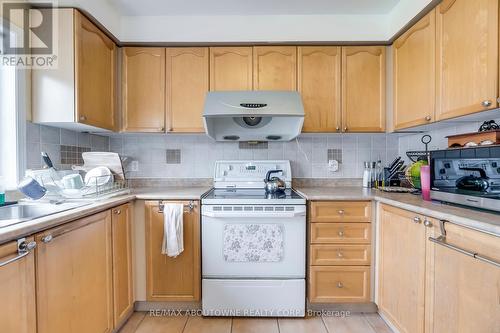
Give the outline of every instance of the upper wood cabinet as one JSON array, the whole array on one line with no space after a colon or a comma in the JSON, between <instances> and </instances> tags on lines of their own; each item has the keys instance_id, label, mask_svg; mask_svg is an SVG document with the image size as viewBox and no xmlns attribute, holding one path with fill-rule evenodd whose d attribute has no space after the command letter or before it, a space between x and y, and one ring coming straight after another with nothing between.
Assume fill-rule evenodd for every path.
<instances>
[{"instance_id":1,"label":"upper wood cabinet","mask_svg":"<svg viewBox=\"0 0 500 333\"><path fill-rule=\"evenodd\" d=\"M46 231L37 235L35 239L38 245L36 258L37 278L36 290L38 333L70 332L75 333L99 332L103 333L113 331L112 245L111 238L111 216L108 210Z\"/></svg>"},{"instance_id":2,"label":"upper wood cabinet","mask_svg":"<svg viewBox=\"0 0 500 333\"><path fill-rule=\"evenodd\" d=\"M253 86L253 66L252 47L210 47L210 91L252 90Z\"/></svg>"},{"instance_id":3,"label":"upper wood cabinet","mask_svg":"<svg viewBox=\"0 0 500 333\"><path fill-rule=\"evenodd\" d=\"M378 302L379 310L400 332L417 333L424 333L424 325L425 284L426 262L426 229L422 223L422 218L414 213L389 206L381 205L379 215L379 236L379 262L377 267L379 276L378 291Z\"/></svg>"},{"instance_id":4,"label":"upper wood cabinet","mask_svg":"<svg viewBox=\"0 0 500 333\"><path fill-rule=\"evenodd\" d=\"M32 118L35 123L46 123L57 126L90 131L109 130L116 130L116 61L117 55L115 43L96 26L78 11L74 9L64 8L58 9L57 67L48 69L32 69Z\"/></svg>"},{"instance_id":5,"label":"upper wood cabinet","mask_svg":"<svg viewBox=\"0 0 500 333\"><path fill-rule=\"evenodd\" d=\"M0 298L1 302L0 309L0 332L6 332L31 333L36 333L35 281L35 272L34 253L29 253L28 255L1 266L0 269ZM13 241L0 246L0 263L4 263L15 258L21 254L18 251L18 241ZM25 244L34 241L32 237L25 239Z\"/></svg>"},{"instance_id":6,"label":"upper wood cabinet","mask_svg":"<svg viewBox=\"0 0 500 333\"><path fill-rule=\"evenodd\" d=\"M253 72L253 82L255 90L297 90L297 47L293 46L255 46L253 49Z\"/></svg>"},{"instance_id":7,"label":"upper wood cabinet","mask_svg":"<svg viewBox=\"0 0 500 333\"><path fill-rule=\"evenodd\" d=\"M426 332L432 333L451 332L467 332L471 333L482 332L500 332L500 268L441 245L429 242L429 262L433 269L429 269L428 274L426 311L427 317ZM482 233L445 222L446 238L446 243L487 258L500 262L500 237ZM441 236L440 227L436 224L433 229L433 238Z\"/></svg>"},{"instance_id":8,"label":"upper wood cabinet","mask_svg":"<svg viewBox=\"0 0 500 333\"><path fill-rule=\"evenodd\" d=\"M339 132L341 125L341 48L333 46L300 46L298 49L298 90L300 93L304 104L305 114L302 132Z\"/></svg>"},{"instance_id":9,"label":"upper wood cabinet","mask_svg":"<svg viewBox=\"0 0 500 333\"><path fill-rule=\"evenodd\" d=\"M447 119L497 107L498 83L498 0L445 0L436 8L436 46L437 50L436 54L437 116L437 120Z\"/></svg>"},{"instance_id":10,"label":"upper wood cabinet","mask_svg":"<svg viewBox=\"0 0 500 333\"><path fill-rule=\"evenodd\" d=\"M112 248L113 256L113 280L114 328L119 327L128 317L133 310L134 302L133 292L132 247L131 204L128 203L111 209Z\"/></svg>"},{"instance_id":11,"label":"upper wood cabinet","mask_svg":"<svg viewBox=\"0 0 500 333\"><path fill-rule=\"evenodd\" d=\"M124 47L122 54L122 130L128 132L165 132L165 48L139 47Z\"/></svg>"},{"instance_id":12,"label":"upper wood cabinet","mask_svg":"<svg viewBox=\"0 0 500 333\"><path fill-rule=\"evenodd\" d=\"M75 10L75 71L77 118L79 122L102 128L113 130L115 129L115 103L116 96L115 92L116 78L116 44L97 27L79 12Z\"/></svg>"},{"instance_id":13,"label":"upper wood cabinet","mask_svg":"<svg viewBox=\"0 0 500 333\"><path fill-rule=\"evenodd\" d=\"M386 82L385 46L347 46L349 47L342 47L342 128L344 132L385 132L386 94L385 92Z\"/></svg>"},{"instance_id":14,"label":"upper wood cabinet","mask_svg":"<svg viewBox=\"0 0 500 333\"><path fill-rule=\"evenodd\" d=\"M182 202L185 206L185 211L183 215L183 229L184 251L178 256L173 258L161 253L164 227L164 217L163 213L159 212L158 201L147 201L145 217L146 225L146 252L147 280L146 284L147 296L147 301L198 301L200 298L201 278L200 239L200 231L199 208L198 203L195 203L195 208L190 211L187 207L189 202Z\"/></svg>"},{"instance_id":15,"label":"upper wood cabinet","mask_svg":"<svg viewBox=\"0 0 500 333\"><path fill-rule=\"evenodd\" d=\"M394 128L399 129L426 124L435 120L435 10L433 10L413 26L394 42L392 50L393 52L393 86Z\"/></svg>"},{"instance_id":16,"label":"upper wood cabinet","mask_svg":"<svg viewBox=\"0 0 500 333\"><path fill-rule=\"evenodd\" d=\"M204 128L202 118L205 96L209 89L209 53L208 48L189 48L166 48L166 104L168 124L168 131L173 132L204 132Z\"/></svg>"}]
</instances>

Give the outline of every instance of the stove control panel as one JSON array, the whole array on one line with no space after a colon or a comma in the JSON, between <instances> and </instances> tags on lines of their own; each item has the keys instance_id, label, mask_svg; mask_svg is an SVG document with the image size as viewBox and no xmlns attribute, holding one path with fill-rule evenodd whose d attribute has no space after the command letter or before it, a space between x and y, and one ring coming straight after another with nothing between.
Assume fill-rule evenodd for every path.
<instances>
[{"instance_id":1,"label":"stove control panel","mask_svg":"<svg viewBox=\"0 0 500 333\"><path fill-rule=\"evenodd\" d=\"M241 160L239 161L216 161L214 171L214 184L216 188L225 188L229 187L244 188L260 188L264 187L264 178L269 170L284 170L281 174L275 174L272 176L278 176L286 182L288 187L291 187L291 170L290 161L286 160L274 161L259 161Z\"/></svg>"}]
</instances>

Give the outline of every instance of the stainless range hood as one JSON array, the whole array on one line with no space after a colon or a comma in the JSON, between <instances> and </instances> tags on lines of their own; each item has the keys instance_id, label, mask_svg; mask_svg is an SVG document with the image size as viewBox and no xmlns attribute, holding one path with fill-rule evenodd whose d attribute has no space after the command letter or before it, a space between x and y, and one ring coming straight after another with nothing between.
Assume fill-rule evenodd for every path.
<instances>
[{"instance_id":1,"label":"stainless range hood","mask_svg":"<svg viewBox=\"0 0 500 333\"><path fill-rule=\"evenodd\" d=\"M304 111L300 94L294 91L220 91L207 93L203 115L205 130L208 136L217 141L290 141L299 135L303 126Z\"/></svg>"}]
</instances>

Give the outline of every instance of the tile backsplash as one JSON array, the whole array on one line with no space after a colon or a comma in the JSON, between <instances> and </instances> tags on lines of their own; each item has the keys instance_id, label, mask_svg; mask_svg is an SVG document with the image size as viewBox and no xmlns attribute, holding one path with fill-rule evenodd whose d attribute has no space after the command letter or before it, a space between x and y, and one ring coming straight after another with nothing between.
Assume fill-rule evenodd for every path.
<instances>
[{"instance_id":1,"label":"tile backsplash","mask_svg":"<svg viewBox=\"0 0 500 333\"><path fill-rule=\"evenodd\" d=\"M364 160L376 160L380 159L384 162L392 160L398 153L398 137L393 135L379 134L325 134L301 135L297 141L285 142L269 142L265 145L254 146L235 142L215 142L203 134L191 135L123 134L110 136L110 151L116 152L139 162L139 171L128 171L128 178L212 178L214 162L221 159L232 160L251 159L258 160L277 159L286 159L291 161L293 176L303 178L361 178ZM328 169L329 149L330 157L334 156L342 159L339 170L331 173ZM179 156L173 156L173 150L179 150Z\"/></svg>"},{"instance_id":2,"label":"tile backsplash","mask_svg":"<svg viewBox=\"0 0 500 333\"><path fill-rule=\"evenodd\" d=\"M289 142L270 142L258 145L234 142L215 142L203 134L112 134L110 137L66 130L27 122L27 168L40 168L42 164L39 152L46 151L57 167L68 168L72 164L81 164L81 151L112 151L128 157L128 161L138 161L138 171L132 171L126 166L128 178L138 179L151 178L164 178L168 179L179 178L212 178L214 162L221 159L232 160L251 159L255 160L280 159L291 160L293 176L299 178L330 178L334 179L353 178L362 178L363 162L381 160L384 165L399 155L404 156L407 150L423 150L424 146L420 140L423 134L429 134L433 137L428 149L442 149L447 147L447 135L477 131L481 123L477 122L459 123L425 133L411 134L303 134L296 140ZM328 159L336 159L340 164L339 171L333 172L328 169Z\"/></svg>"},{"instance_id":3,"label":"tile backsplash","mask_svg":"<svg viewBox=\"0 0 500 333\"><path fill-rule=\"evenodd\" d=\"M26 139L27 169L38 169L42 167L41 152L43 151L47 152L52 161L57 168L68 168L73 164L82 164L81 153L85 151L109 151L109 137L92 134L84 133L53 127L35 124L28 122L26 124Z\"/></svg>"}]
</instances>

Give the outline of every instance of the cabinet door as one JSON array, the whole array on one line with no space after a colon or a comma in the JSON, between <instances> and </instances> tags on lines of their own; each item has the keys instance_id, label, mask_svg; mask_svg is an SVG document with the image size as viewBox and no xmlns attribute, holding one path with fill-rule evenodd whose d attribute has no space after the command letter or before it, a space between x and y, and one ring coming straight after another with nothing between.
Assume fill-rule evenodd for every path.
<instances>
[{"instance_id":1,"label":"cabinet door","mask_svg":"<svg viewBox=\"0 0 500 333\"><path fill-rule=\"evenodd\" d=\"M393 47L393 70L394 80L393 87L394 125L395 129L399 129L426 124L435 120L435 11L433 10L418 22L394 42Z\"/></svg>"},{"instance_id":2,"label":"cabinet door","mask_svg":"<svg viewBox=\"0 0 500 333\"><path fill-rule=\"evenodd\" d=\"M113 328L112 266L111 222L110 211L105 211L47 231L37 235L36 240L38 244L36 260L37 274L36 296L37 304L38 333L70 332L74 333L103 332L111 332Z\"/></svg>"},{"instance_id":3,"label":"cabinet door","mask_svg":"<svg viewBox=\"0 0 500 333\"><path fill-rule=\"evenodd\" d=\"M297 86L296 74L297 72L297 48L294 46L255 46L253 49L254 73L254 77L253 81L255 90L296 90Z\"/></svg>"},{"instance_id":4,"label":"cabinet door","mask_svg":"<svg viewBox=\"0 0 500 333\"><path fill-rule=\"evenodd\" d=\"M380 231L378 275L379 275L378 291L378 302L379 310L400 332L419 333L424 331L425 262L426 228L420 223L415 223L413 218L418 217L414 213L389 206L382 205L379 214Z\"/></svg>"},{"instance_id":5,"label":"cabinet door","mask_svg":"<svg viewBox=\"0 0 500 333\"><path fill-rule=\"evenodd\" d=\"M303 132L336 132L340 131L341 121L341 105L340 101L341 91L341 48L333 46L305 46L303 47L298 47L298 89L301 94L304 106L305 112Z\"/></svg>"},{"instance_id":6,"label":"cabinet door","mask_svg":"<svg viewBox=\"0 0 500 333\"><path fill-rule=\"evenodd\" d=\"M498 81L498 0L445 0L436 8L437 30L436 52L437 88L437 120L447 119L497 107Z\"/></svg>"},{"instance_id":7,"label":"cabinet door","mask_svg":"<svg viewBox=\"0 0 500 333\"><path fill-rule=\"evenodd\" d=\"M165 48L137 47L127 47L123 49L122 68L122 93L123 131L134 132L165 132Z\"/></svg>"},{"instance_id":8,"label":"cabinet door","mask_svg":"<svg viewBox=\"0 0 500 333\"><path fill-rule=\"evenodd\" d=\"M132 246L131 223L131 204L125 204L111 210L112 232L113 264L113 288L114 310L114 324L116 328L127 319L129 314L133 311L133 291L132 268Z\"/></svg>"},{"instance_id":9,"label":"cabinet door","mask_svg":"<svg viewBox=\"0 0 500 333\"><path fill-rule=\"evenodd\" d=\"M443 246L428 241L430 262L433 268L428 274L428 289L426 305L427 321L426 332L433 333L447 332L468 333L500 333L500 267L479 260ZM445 222L446 236L446 243L494 260L500 263L500 237L485 234ZM435 227L432 233L435 238L441 235L440 229Z\"/></svg>"},{"instance_id":10,"label":"cabinet door","mask_svg":"<svg viewBox=\"0 0 500 333\"><path fill-rule=\"evenodd\" d=\"M147 291L147 301L198 301L200 298L200 289L201 281L200 268L201 264L200 259L200 232L199 209L197 203L192 211L187 208L188 202L181 202L185 204L185 211L183 215L183 231L184 251L178 256L174 258L168 256L161 253L164 228L164 215L159 210L157 201L146 202L146 233Z\"/></svg>"},{"instance_id":11,"label":"cabinet door","mask_svg":"<svg viewBox=\"0 0 500 333\"><path fill-rule=\"evenodd\" d=\"M248 90L252 90L253 84L253 76L252 47L210 47L210 90L215 91Z\"/></svg>"},{"instance_id":12,"label":"cabinet door","mask_svg":"<svg viewBox=\"0 0 500 333\"><path fill-rule=\"evenodd\" d=\"M97 27L79 12L75 10L74 24L75 36L75 74L76 120L81 123L97 127L111 130L115 130L115 119L116 49L116 44Z\"/></svg>"},{"instance_id":13,"label":"cabinet door","mask_svg":"<svg viewBox=\"0 0 500 333\"><path fill-rule=\"evenodd\" d=\"M36 332L35 282L35 273L34 254L30 253L28 255L1 266L0 267L0 332L32 333ZM18 243L15 241L0 246L0 264L13 259L19 255L18 250ZM33 237L25 239L26 244L33 241Z\"/></svg>"},{"instance_id":14,"label":"cabinet door","mask_svg":"<svg viewBox=\"0 0 500 333\"><path fill-rule=\"evenodd\" d=\"M344 132L385 132L385 115L386 111L385 80L386 75L385 70L385 46L351 46L342 48L342 126Z\"/></svg>"},{"instance_id":15,"label":"cabinet door","mask_svg":"<svg viewBox=\"0 0 500 333\"><path fill-rule=\"evenodd\" d=\"M202 117L205 98L207 92L209 88L209 57L208 48L167 48L166 53L166 97L167 113L170 132L204 132Z\"/></svg>"}]
</instances>

